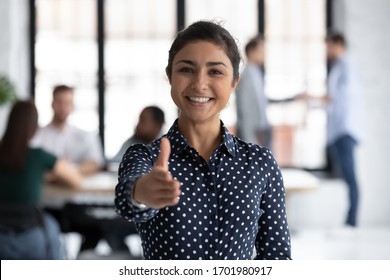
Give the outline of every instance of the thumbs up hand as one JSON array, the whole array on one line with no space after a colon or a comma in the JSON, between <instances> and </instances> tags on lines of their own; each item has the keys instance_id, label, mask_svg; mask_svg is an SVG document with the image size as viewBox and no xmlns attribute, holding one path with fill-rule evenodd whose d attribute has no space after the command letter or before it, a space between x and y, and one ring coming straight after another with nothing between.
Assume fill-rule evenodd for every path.
<instances>
[{"instance_id":1,"label":"thumbs up hand","mask_svg":"<svg viewBox=\"0 0 390 280\"><path fill-rule=\"evenodd\" d=\"M142 203L154 208L162 208L175 205L179 202L179 197L181 193L180 188L180 182L174 180L168 168L168 163L171 150L170 143L167 138L162 138L160 145L160 153L155 164L152 169L151 172L139 178L133 187L133 199L138 203Z\"/></svg>"}]
</instances>

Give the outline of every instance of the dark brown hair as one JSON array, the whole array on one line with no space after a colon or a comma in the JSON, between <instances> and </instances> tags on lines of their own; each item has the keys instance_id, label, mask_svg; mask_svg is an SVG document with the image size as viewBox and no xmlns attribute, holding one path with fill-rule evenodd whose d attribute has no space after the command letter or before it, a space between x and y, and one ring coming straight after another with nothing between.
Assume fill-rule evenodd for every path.
<instances>
[{"instance_id":1,"label":"dark brown hair","mask_svg":"<svg viewBox=\"0 0 390 280\"><path fill-rule=\"evenodd\" d=\"M245 49L245 53L247 57L249 53L249 52L254 49L256 49L258 45L264 43L264 39L262 35L259 35L253 38L246 44Z\"/></svg>"},{"instance_id":2,"label":"dark brown hair","mask_svg":"<svg viewBox=\"0 0 390 280\"><path fill-rule=\"evenodd\" d=\"M346 44L346 40L343 34L338 32L332 31L328 33L326 37L326 42L330 42L336 44L341 45L345 47L347 43Z\"/></svg>"},{"instance_id":3,"label":"dark brown hair","mask_svg":"<svg viewBox=\"0 0 390 280\"><path fill-rule=\"evenodd\" d=\"M38 124L38 114L35 105L29 101L17 101L14 105L10 113L6 129L3 137L0 143L0 168L12 170L19 170L23 168L26 159L29 141L37 130Z\"/></svg>"},{"instance_id":4,"label":"dark brown hair","mask_svg":"<svg viewBox=\"0 0 390 280\"><path fill-rule=\"evenodd\" d=\"M58 85L54 87L53 92L53 99L55 96L56 95L61 92L68 91L72 91L73 93L74 89L73 87L70 87L66 85Z\"/></svg>"},{"instance_id":5,"label":"dark brown hair","mask_svg":"<svg viewBox=\"0 0 390 280\"><path fill-rule=\"evenodd\" d=\"M152 115L154 122L158 124L159 125L163 126L165 122L165 115L163 111L163 110L156 106L148 106L143 109L143 111L149 111L153 114Z\"/></svg>"},{"instance_id":6,"label":"dark brown hair","mask_svg":"<svg viewBox=\"0 0 390 280\"><path fill-rule=\"evenodd\" d=\"M241 59L240 53L235 40L229 32L219 24L207 21L199 21L192 24L188 27L182 31L177 34L177 36L173 42L169 51L168 66L167 64L166 70L169 80L172 74L172 63L177 53L188 44L193 42L200 41L207 41L212 43L223 48L226 54L229 58L233 67L233 76L235 80L239 78L239 66Z\"/></svg>"}]
</instances>

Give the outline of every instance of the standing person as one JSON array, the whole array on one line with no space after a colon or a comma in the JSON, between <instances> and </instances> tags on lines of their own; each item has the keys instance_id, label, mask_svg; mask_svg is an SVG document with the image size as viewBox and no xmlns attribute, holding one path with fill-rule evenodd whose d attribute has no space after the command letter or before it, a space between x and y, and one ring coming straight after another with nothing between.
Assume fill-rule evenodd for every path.
<instances>
[{"instance_id":1,"label":"standing person","mask_svg":"<svg viewBox=\"0 0 390 280\"><path fill-rule=\"evenodd\" d=\"M52 105L53 113L53 119L48 125L38 130L32 142L34 146L41 147L53 153L58 157L66 159L73 163L79 172L83 175L87 175L95 173L102 169L104 165L104 160L101 145L98 138L91 134L69 124L67 120L74 108L74 92L73 88L63 85L59 85L54 88Z\"/></svg>"},{"instance_id":2,"label":"standing person","mask_svg":"<svg viewBox=\"0 0 390 280\"><path fill-rule=\"evenodd\" d=\"M220 113L225 107L239 80L240 55L234 39L227 30L215 23L200 20L179 33L171 46L166 71L171 87L171 97L180 110L180 114L166 135L148 145L133 145L126 153L120 166L115 203L119 214L126 219L136 222L142 241L144 259L251 259L256 248L255 259L290 259L290 239L285 210L285 194L281 172L270 151L257 145L245 142L232 135L226 128L220 119Z\"/></svg>"},{"instance_id":3,"label":"standing person","mask_svg":"<svg viewBox=\"0 0 390 280\"><path fill-rule=\"evenodd\" d=\"M344 36L338 33L333 33L326 37L326 46L329 69L327 84L328 93L326 99L328 104L327 111L328 115L327 124L327 147L330 157L332 165L339 173L348 186L349 198L349 208L346 220L346 224L353 227L357 226L358 205L359 195L359 189L355 171L355 165L354 150L361 137L361 133L360 129L362 124L361 117L362 112L360 87L356 69L346 54L346 42Z\"/></svg>"},{"instance_id":4,"label":"standing person","mask_svg":"<svg viewBox=\"0 0 390 280\"><path fill-rule=\"evenodd\" d=\"M26 101L19 101L12 107L5 133L0 143L0 245L0 259L45 259L49 257L47 253L54 259L62 259L59 235L59 227L56 221L47 213L43 213L44 230L36 224L32 224L33 214L41 202L43 181L43 175L45 171L50 171L72 187L77 188L81 187L81 178L68 162L53 155L40 148L31 148L28 143L37 129L37 110L33 103ZM50 242L50 252L45 251L45 242ZM11 216L15 211L15 217Z\"/></svg>"},{"instance_id":5,"label":"standing person","mask_svg":"<svg viewBox=\"0 0 390 280\"><path fill-rule=\"evenodd\" d=\"M163 111L159 107L155 106L148 106L143 109L139 117L139 120L135 129L134 135L124 142L117 154L115 155L111 161L119 162L122 158L126 151L131 145L140 143L143 144L147 144L151 142L161 136L161 131L163 126L165 122L165 116Z\"/></svg>"},{"instance_id":6,"label":"standing person","mask_svg":"<svg viewBox=\"0 0 390 280\"><path fill-rule=\"evenodd\" d=\"M263 37L259 36L250 40L245 47L245 52L247 59L247 63L245 68L242 73L241 77L236 89L237 117L237 136L243 140L270 148L272 143L272 128L268 121L266 110L267 110L268 102L264 92L264 42Z\"/></svg>"}]
</instances>

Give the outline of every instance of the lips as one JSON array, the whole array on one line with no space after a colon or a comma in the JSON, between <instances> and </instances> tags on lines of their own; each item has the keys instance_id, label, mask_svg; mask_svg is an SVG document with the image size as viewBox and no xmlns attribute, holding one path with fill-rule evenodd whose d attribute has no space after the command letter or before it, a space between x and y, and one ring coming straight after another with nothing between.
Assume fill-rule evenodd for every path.
<instances>
[{"instance_id":1,"label":"lips","mask_svg":"<svg viewBox=\"0 0 390 280\"><path fill-rule=\"evenodd\" d=\"M192 102L201 103L206 103L210 101L211 99L212 98L204 97L188 97Z\"/></svg>"}]
</instances>

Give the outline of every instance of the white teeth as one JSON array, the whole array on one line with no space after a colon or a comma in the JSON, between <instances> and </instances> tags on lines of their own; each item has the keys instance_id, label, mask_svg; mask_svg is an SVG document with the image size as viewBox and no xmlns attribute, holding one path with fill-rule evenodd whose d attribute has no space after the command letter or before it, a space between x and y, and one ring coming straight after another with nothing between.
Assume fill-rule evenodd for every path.
<instances>
[{"instance_id":1,"label":"white teeth","mask_svg":"<svg viewBox=\"0 0 390 280\"><path fill-rule=\"evenodd\" d=\"M190 100L194 102L203 103L205 103L209 101L210 99L211 98L203 97L189 97Z\"/></svg>"}]
</instances>

